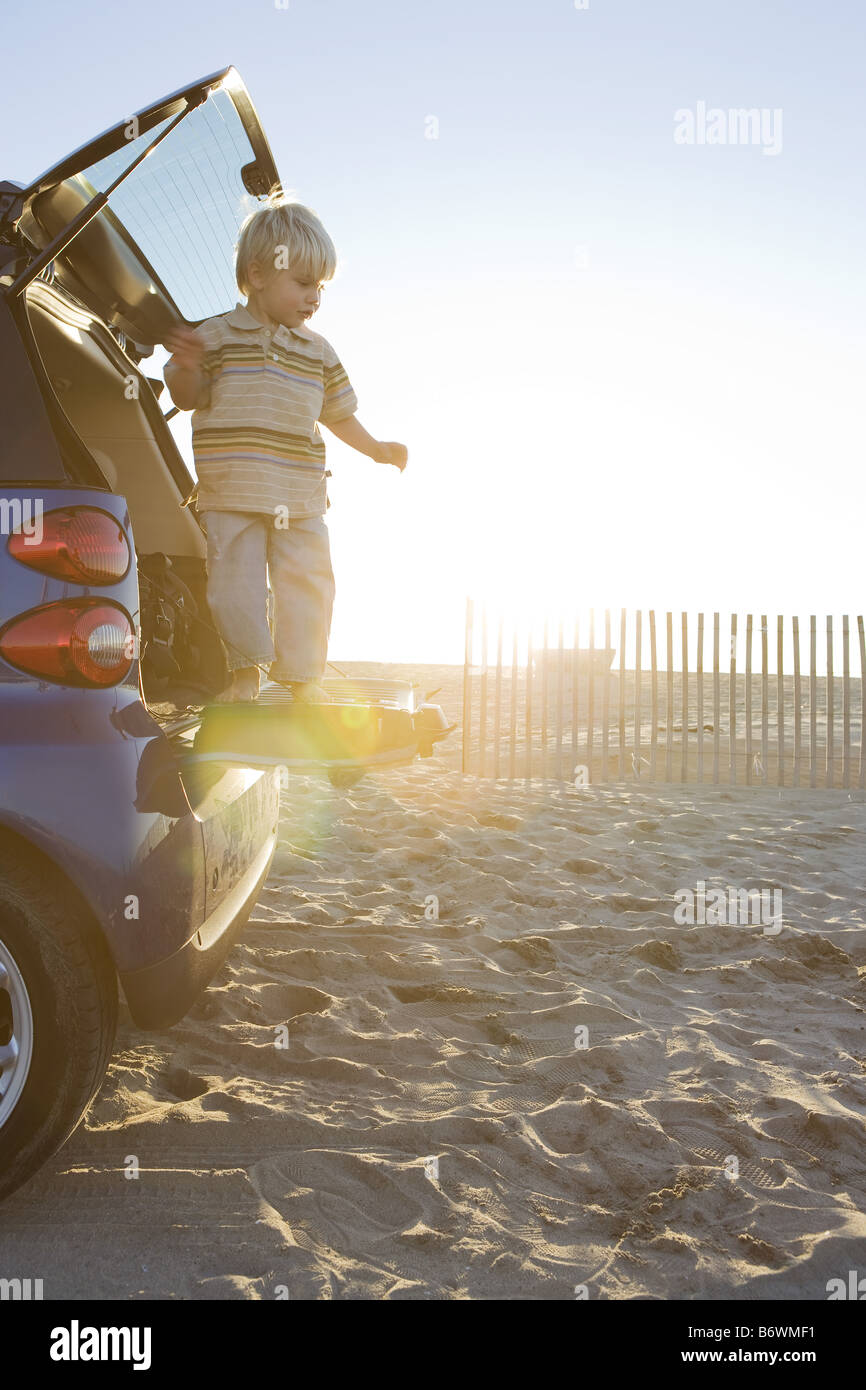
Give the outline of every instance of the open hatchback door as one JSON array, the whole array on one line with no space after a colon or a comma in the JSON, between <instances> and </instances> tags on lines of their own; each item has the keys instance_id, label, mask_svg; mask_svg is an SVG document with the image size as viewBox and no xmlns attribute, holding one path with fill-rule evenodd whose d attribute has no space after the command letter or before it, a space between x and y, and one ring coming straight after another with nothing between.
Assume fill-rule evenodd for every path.
<instances>
[{"instance_id":1,"label":"open hatchback door","mask_svg":"<svg viewBox=\"0 0 866 1390\"><path fill-rule=\"evenodd\" d=\"M225 657L206 602L205 533L189 500L195 481L166 423L176 412L160 408L163 383L140 366L178 321L193 325L231 308L237 299L232 253L242 221L260 202L281 189L278 171L249 94L235 69L229 66L125 118L26 185L0 182L0 354L5 374L28 370L18 359L23 345L42 397L36 412L32 388L8 391L7 454L21 459L20 483L52 479L65 506L76 488L121 518L127 508L134 537L132 577L139 585L141 693L150 714L172 738L184 762L322 769L335 780L426 755L450 730L440 709L420 699L413 683L328 680L329 704L300 707L286 690L270 682L255 705L228 707L211 703L227 680Z\"/></svg>"},{"instance_id":2,"label":"open hatchback door","mask_svg":"<svg viewBox=\"0 0 866 1390\"><path fill-rule=\"evenodd\" d=\"M231 251L241 222L260 200L280 190L276 165L249 96L236 70L230 67L207 77L126 118L57 163L24 188L0 183L0 213L6 225L14 225L20 244L20 265L9 291L14 295L51 265L51 278L99 315L105 323L140 347L152 348L179 319L194 323L232 307L237 297Z\"/></svg>"}]
</instances>

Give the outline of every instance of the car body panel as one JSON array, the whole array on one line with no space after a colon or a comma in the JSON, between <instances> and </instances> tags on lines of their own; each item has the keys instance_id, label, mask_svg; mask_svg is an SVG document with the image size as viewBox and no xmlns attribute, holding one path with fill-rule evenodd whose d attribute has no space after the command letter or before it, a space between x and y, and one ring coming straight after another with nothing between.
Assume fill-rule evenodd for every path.
<instances>
[{"instance_id":1,"label":"car body panel","mask_svg":"<svg viewBox=\"0 0 866 1390\"><path fill-rule=\"evenodd\" d=\"M198 990L221 948L214 924L224 903L257 891L263 860L270 861L276 841L279 788L275 773L214 767L204 790L201 772L191 776L189 797L180 773L179 752L142 703L137 659L122 682L107 689L77 688L35 678L0 659L0 828L33 846L60 867L88 905L103 934L121 978L137 973L135 1010L142 1025L168 1018L159 997L171 997L181 1014L194 997L172 981L172 969L156 970L204 932L211 950L197 946L196 970L182 969L188 987ZM138 624L138 583L134 565L119 583L94 587L49 577L18 562L8 553L7 538L0 534L0 626L52 600L99 594L121 604ZM135 545L125 498L105 491L47 486L36 489L4 488L1 499L11 517L14 504L45 509L90 503L112 513ZM151 970L161 986L158 998L147 996L142 973ZM223 911L226 931L233 924Z\"/></svg>"}]
</instances>

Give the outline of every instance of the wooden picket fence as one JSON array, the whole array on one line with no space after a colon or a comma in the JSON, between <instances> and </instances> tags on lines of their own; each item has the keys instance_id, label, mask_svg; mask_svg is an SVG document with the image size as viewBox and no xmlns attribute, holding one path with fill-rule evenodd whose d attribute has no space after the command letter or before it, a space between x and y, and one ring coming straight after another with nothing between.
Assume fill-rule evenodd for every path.
<instances>
[{"instance_id":1,"label":"wooden picket fence","mask_svg":"<svg viewBox=\"0 0 866 1390\"><path fill-rule=\"evenodd\" d=\"M487 608L467 599L463 700L463 773L488 778L567 780L571 782L655 781L866 789L863 701L866 665L863 615L856 617L859 676L851 674L849 617L841 618L841 676L834 669L840 634L831 617L766 621L732 615L723 635L718 612L708 622L698 613L690 635L688 616L665 613L663 662L658 661L662 632L654 611L621 611L612 625L610 610L589 613L582 646L579 619L566 637L561 620L555 632L545 622L541 644L531 628L521 635L515 623L488 622ZM775 670L769 670L771 643L775 646ZM786 643L792 661L785 670ZM711 643L711 665L705 661Z\"/></svg>"}]
</instances>

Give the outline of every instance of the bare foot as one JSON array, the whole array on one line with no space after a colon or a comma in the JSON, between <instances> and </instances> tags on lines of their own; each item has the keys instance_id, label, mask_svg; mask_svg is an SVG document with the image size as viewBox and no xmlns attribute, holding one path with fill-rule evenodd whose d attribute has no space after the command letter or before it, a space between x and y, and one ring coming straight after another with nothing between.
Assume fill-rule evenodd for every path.
<instances>
[{"instance_id":1,"label":"bare foot","mask_svg":"<svg viewBox=\"0 0 866 1390\"><path fill-rule=\"evenodd\" d=\"M302 703L308 704L317 703L329 703L331 698L327 691L321 686L315 682L291 682L294 699Z\"/></svg>"},{"instance_id":2,"label":"bare foot","mask_svg":"<svg viewBox=\"0 0 866 1390\"><path fill-rule=\"evenodd\" d=\"M224 690L214 697L214 703L230 703L234 702L234 675L230 676L229 683Z\"/></svg>"},{"instance_id":3,"label":"bare foot","mask_svg":"<svg viewBox=\"0 0 866 1390\"><path fill-rule=\"evenodd\" d=\"M260 673L257 667L239 668L234 671L229 684L215 699L215 703L244 703L253 701L258 697L260 688Z\"/></svg>"},{"instance_id":4,"label":"bare foot","mask_svg":"<svg viewBox=\"0 0 866 1390\"><path fill-rule=\"evenodd\" d=\"M260 671L256 666L238 669L234 674L235 700L239 702L247 702L256 700L260 692Z\"/></svg>"}]
</instances>

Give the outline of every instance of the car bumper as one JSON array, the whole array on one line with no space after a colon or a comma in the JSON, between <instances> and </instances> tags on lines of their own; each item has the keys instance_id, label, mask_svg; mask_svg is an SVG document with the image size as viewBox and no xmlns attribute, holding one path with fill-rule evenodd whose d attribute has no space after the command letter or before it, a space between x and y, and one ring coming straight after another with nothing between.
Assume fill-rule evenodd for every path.
<instances>
[{"instance_id":1,"label":"car bumper","mask_svg":"<svg viewBox=\"0 0 866 1390\"><path fill-rule=\"evenodd\" d=\"M275 834L264 844L244 875L205 920L193 936L182 948L166 959L142 969L119 974L119 978L133 1019L139 1027L150 1029L168 1028L181 1019L218 969L245 926L249 914L268 875L276 844Z\"/></svg>"}]
</instances>

